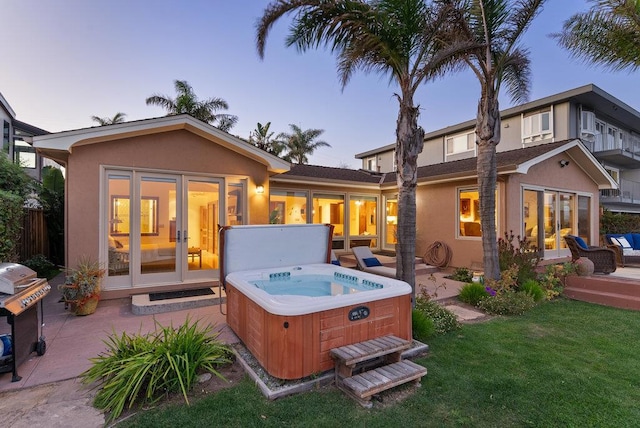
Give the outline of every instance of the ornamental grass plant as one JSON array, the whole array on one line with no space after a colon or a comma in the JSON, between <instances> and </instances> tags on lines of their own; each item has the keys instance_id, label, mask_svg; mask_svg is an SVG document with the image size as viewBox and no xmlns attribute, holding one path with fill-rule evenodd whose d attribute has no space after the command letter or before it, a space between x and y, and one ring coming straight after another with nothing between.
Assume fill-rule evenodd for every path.
<instances>
[{"instance_id":1,"label":"ornamental grass plant","mask_svg":"<svg viewBox=\"0 0 640 428\"><path fill-rule=\"evenodd\" d=\"M201 327L198 321L192 322L189 318L178 328L160 325L157 321L155 331L145 334L113 334L104 341L108 350L92 360L93 365L80 376L87 384L96 383L99 389L93 403L99 409L109 412L109 421L119 417L125 408L131 408L136 404L154 403L168 393L177 392L182 394L188 405L188 393L196 382L199 374L207 372L222 377L217 370L220 366L231 362L231 348L217 340L218 333L214 333L212 326Z\"/></svg>"}]
</instances>

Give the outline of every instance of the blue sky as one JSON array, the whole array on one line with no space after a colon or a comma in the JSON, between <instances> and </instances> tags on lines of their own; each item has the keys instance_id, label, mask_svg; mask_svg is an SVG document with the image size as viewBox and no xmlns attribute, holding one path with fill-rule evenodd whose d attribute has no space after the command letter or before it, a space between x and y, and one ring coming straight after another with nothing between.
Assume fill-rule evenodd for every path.
<instances>
[{"instance_id":1,"label":"blue sky","mask_svg":"<svg viewBox=\"0 0 640 428\"><path fill-rule=\"evenodd\" d=\"M325 129L322 139L333 148L320 148L310 159L310 163L329 166L347 165L357 169L361 165L354 158L355 154L394 142L398 104L386 77L356 73L343 91L338 81L334 56L323 50L300 53L283 45L288 23L281 20L270 34L264 60L259 60L255 47L255 23L269 2L265 0L154 1L132 0L1 0L0 7L3 17L0 29L1 63L0 90L17 114L17 119L53 132L95 126L90 116L111 117L117 112L125 112L128 120L164 116L162 108L145 105L145 99L156 92L174 97L173 80L187 80L200 98L219 97L230 103L228 113L238 115L239 121L230 133L246 138L258 123L272 122L271 130L288 132L291 122L303 128ZM625 72L611 73L572 59L547 35L560 29L563 21L574 13L588 9L587 0L547 0L547 5L523 39L523 44L530 49L533 75L530 100L593 83L640 111L640 75ZM421 107L419 123L427 132L474 118L480 87L472 74L464 72L421 86L415 100ZM513 104L505 97L500 103L503 110Z\"/></svg>"}]
</instances>

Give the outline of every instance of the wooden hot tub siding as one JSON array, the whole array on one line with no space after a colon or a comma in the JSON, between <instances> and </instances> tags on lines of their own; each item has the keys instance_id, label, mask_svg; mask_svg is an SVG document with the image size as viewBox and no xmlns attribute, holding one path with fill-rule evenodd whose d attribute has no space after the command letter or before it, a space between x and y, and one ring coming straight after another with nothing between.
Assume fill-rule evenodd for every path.
<instances>
[{"instance_id":1,"label":"wooden hot tub siding","mask_svg":"<svg viewBox=\"0 0 640 428\"><path fill-rule=\"evenodd\" d=\"M269 374L280 379L298 379L333 368L333 362L328 352L333 348L392 334L407 340L411 340L411 306L410 295L405 295L297 316L285 316L270 314L227 282L227 323ZM365 320L349 321L348 314L352 308L363 305L370 309L370 314Z\"/></svg>"}]
</instances>

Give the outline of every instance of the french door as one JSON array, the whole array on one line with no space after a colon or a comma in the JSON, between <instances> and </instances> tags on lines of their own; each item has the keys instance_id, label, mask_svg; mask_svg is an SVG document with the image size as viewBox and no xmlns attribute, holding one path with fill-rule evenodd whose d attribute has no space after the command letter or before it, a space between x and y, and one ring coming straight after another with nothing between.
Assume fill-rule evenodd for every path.
<instances>
[{"instance_id":1,"label":"french door","mask_svg":"<svg viewBox=\"0 0 640 428\"><path fill-rule=\"evenodd\" d=\"M108 201L107 220L108 270L106 286L115 288L145 286L150 284L177 283L214 277L218 272L218 258L217 226L224 208L220 197L224 183L222 179L206 177L140 172L119 172L107 172Z\"/></svg>"}]
</instances>

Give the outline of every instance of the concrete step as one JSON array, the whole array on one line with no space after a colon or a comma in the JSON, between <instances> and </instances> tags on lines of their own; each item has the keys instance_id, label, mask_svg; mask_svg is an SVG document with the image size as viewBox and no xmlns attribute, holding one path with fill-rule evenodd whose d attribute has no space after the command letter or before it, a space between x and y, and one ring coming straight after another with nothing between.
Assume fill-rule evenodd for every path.
<instances>
[{"instance_id":1,"label":"concrete step","mask_svg":"<svg viewBox=\"0 0 640 428\"><path fill-rule=\"evenodd\" d=\"M640 297L631 295L576 287L565 287L563 293L566 297L577 300L609 306L625 309L640 310Z\"/></svg>"}]
</instances>

